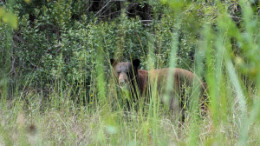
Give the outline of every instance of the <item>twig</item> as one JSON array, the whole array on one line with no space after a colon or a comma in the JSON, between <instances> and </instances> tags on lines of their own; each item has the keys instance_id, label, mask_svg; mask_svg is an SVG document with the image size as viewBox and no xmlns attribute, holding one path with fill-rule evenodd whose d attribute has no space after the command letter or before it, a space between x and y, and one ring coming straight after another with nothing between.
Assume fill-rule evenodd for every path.
<instances>
[{"instance_id":1,"label":"twig","mask_svg":"<svg viewBox=\"0 0 260 146\"><path fill-rule=\"evenodd\" d=\"M96 16L106 7L108 6L111 1L112 3L112 0L109 0L97 13L94 15Z\"/></svg>"}]
</instances>

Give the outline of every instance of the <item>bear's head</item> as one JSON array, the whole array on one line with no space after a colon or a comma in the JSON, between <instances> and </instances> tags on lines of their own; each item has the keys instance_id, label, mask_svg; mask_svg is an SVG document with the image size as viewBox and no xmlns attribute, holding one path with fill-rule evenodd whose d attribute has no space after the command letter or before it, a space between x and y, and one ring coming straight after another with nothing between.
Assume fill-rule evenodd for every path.
<instances>
[{"instance_id":1,"label":"bear's head","mask_svg":"<svg viewBox=\"0 0 260 146\"><path fill-rule=\"evenodd\" d=\"M132 84L133 86L134 82L134 81L138 75L138 69L140 64L140 60L138 59L136 59L131 62L132 61L124 62L118 62L118 61L114 59L110 59L110 62L113 68L113 73L117 80L119 85L122 86Z\"/></svg>"}]
</instances>

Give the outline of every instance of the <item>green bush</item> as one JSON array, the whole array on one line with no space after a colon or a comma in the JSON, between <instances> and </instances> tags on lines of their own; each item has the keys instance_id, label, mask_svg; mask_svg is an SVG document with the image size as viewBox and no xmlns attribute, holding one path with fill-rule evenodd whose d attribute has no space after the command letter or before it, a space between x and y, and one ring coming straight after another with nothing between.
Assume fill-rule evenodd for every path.
<instances>
[{"instance_id":1,"label":"green bush","mask_svg":"<svg viewBox=\"0 0 260 146\"><path fill-rule=\"evenodd\" d=\"M190 1L174 0L148 1L153 9L153 21L146 26L137 18L130 18L122 11L121 15L112 19L103 19L92 13L85 13L90 1L58 0L51 1L41 0L36 0L29 3L18 1L5 3L1 2L1 6L7 11L15 14L19 17L17 30L13 30L8 23L1 23L0 30L0 145L88 145L230 145L259 145L259 118L260 108L259 91L260 87L259 44L259 11L251 1L240 0L202 1ZM199 116L199 94L184 95L190 105L187 109L186 119L184 123L180 123L180 115L171 114L162 103L162 97L151 86L151 96L141 97L136 103L129 99L129 92L120 90L111 76L109 62L110 58L125 60L137 58L141 59L143 69L170 67L178 67L185 68L194 72L207 83L208 111L204 117ZM126 110L127 104L125 98L133 107ZM171 80L164 86L172 88ZM193 90L187 86L184 91ZM81 105L87 100L89 101L85 106ZM142 0L138 0L142 4L146 3ZM146 98L150 102L143 102ZM79 104L75 105L75 99Z\"/></svg>"}]
</instances>

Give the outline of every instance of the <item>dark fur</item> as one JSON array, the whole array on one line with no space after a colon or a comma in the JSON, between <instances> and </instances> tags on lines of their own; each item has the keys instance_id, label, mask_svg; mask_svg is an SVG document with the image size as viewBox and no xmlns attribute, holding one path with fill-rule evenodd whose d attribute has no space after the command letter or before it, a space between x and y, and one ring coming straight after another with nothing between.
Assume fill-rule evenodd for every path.
<instances>
[{"instance_id":1,"label":"dark fur","mask_svg":"<svg viewBox=\"0 0 260 146\"><path fill-rule=\"evenodd\" d=\"M140 60L136 59L131 63L132 62L117 62L116 60L112 59L111 58L111 63L114 69L114 73L116 77L126 77L123 75L127 75L127 80L120 80L119 82L121 83L128 84L132 87L133 91L130 91L137 96L138 92L141 97L147 97L150 86L157 80L157 88L159 92L158 91L159 94L165 92L165 88L169 74L172 73L174 82L173 83L173 87L170 92L172 96L170 102L174 102L172 99L176 98L175 95L178 94L183 97L183 90L186 88L182 88L184 84L185 85L192 87L192 84L194 80L198 83L203 92L204 92L206 88L205 83L202 82L196 75L189 71L184 69L179 68L171 69L167 68L151 70L150 71L138 69L140 64ZM179 106L182 108L184 107L184 103L182 98ZM170 109L174 109L173 104L174 103L170 103ZM134 85L137 84L137 87Z\"/></svg>"}]
</instances>

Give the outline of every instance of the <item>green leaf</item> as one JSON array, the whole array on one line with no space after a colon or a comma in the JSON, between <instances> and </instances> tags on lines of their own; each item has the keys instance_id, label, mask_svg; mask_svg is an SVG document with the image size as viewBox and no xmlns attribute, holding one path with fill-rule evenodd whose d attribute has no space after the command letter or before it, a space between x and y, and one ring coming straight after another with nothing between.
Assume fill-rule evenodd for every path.
<instances>
[{"instance_id":1,"label":"green leaf","mask_svg":"<svg viewBox=\"0 0 260 146\"><path fill-rule=\"evenodd\" d=\"M18 25L18 20L17 16L10 12L7 12L4 8L0 7L0 20L4 23L10 25L12 28L17 29Z\"/></svg>"}]
</instances>

